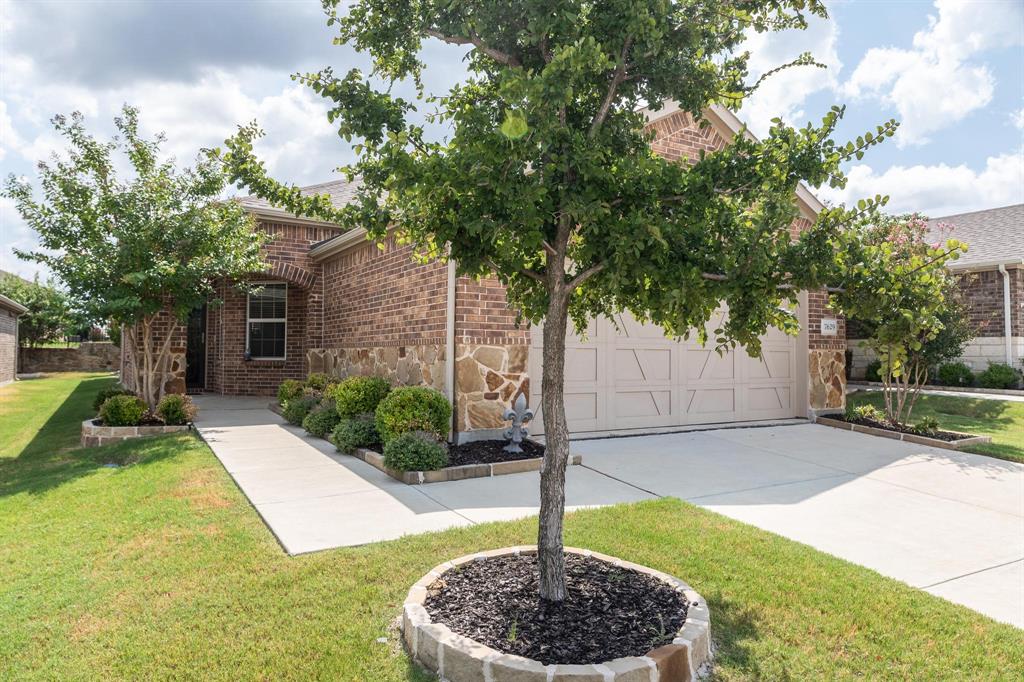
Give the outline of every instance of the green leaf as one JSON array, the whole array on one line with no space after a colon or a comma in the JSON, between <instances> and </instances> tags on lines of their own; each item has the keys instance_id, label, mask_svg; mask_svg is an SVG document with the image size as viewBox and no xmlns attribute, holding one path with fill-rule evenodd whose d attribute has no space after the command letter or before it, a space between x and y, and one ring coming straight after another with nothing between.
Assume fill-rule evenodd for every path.
<instances>
[{"instance_id":1,"label":"green leaf","mask_svg":"<svg viewBox=\"0 0 1024 682\"><path fill-rule=\"evenodd\" d=\"M518 139L524 136L529 130L526 120L522 115L516 112L508 111L506 115L505 119L501 126L500 130L505 137L512 140Z\"/></svg>"}]
</instances>

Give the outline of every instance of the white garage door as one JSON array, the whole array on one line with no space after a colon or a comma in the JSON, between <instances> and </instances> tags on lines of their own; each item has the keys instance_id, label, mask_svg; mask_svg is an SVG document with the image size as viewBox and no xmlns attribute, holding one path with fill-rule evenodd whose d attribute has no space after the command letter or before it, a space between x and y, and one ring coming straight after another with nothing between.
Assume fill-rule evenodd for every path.
<instances>
[{"instance_id":1,"label":"white garage door","mask_svg":"<svg viewBox=\"0 0 1024 682\"><path fill-rule=\"evenodd\" d=\"M771 330L762 340L762 358L750 358L742 349L719 356L711 346L703 348L693 339L681 342L666 338L658 326L640 324L627 313L618 317L618 330L607 318L592 322L584 340L572 333L567 338L565 392L566 411L571 432L618 430L783 418L797 416L795 378L797 340L777 330ZM543 432L540 395L542 370L542 333L539 327L533 330L530 356L531 404L539 414L531 431L538 435ZM721 313L707 325L710 331L720 324Z\"/></svg>"}]
</instances>

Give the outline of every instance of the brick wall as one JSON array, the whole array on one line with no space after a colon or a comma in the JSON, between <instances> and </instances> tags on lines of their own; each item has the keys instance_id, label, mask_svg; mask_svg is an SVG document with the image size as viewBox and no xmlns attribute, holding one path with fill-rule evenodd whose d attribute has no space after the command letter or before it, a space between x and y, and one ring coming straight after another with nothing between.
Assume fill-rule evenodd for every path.
<instances>
[{"instance_id":1,"label":"brick wall","mask_svg":"<svg viewBox=\"0 0 1024 682\"><path fill-rule=\"evenodd\" d=\"M997 269L978 272L965 273L959 277L959 284L968 307L971 322L977 329L977 337L1004 337L1004 309L1003 276ZM1024 268L1008 269L1011 282L1011 336L1024 336Z\"/></svg>"},{"instance_id":2,"label":"brick wall","mask_svg":"<svg viewBox=\"0 0 1024 682\"><path fill-rule=\"evenodd\" d=\"M530 328L525 322L520 325L516 324L516 312L507 305L504 285L495 278L483 278L477 281L461 276L456 283L456 307L455 334L457 343L464 344L499 345L530 345Z\"/></svg>"},{"instance_id":3,"label":"brick wall","mask_svg":"<svg viewBox=\"0 0 1024 682\"><path fill-rule=\"evenodd\" d=\"M14 380L17 372L16 364L17 352L16 340L17 318L14 313L6 309L0 308L0 385Z\"/></svg>"},{"instance_id":4,"label":"brick wall","mask_svg":"<svg viewBox=\"0 0 1024 682\"><path fill-rule=\"evenodd\" d=\"M416 262L411 246L398 244L390 237L380 249L375 243L366 242L330 258L323 263L324 292L323 339L322 348L347 348L416 345L444 343L446 338L447 265L441 261Z\"/></svg>"}]
</instances>

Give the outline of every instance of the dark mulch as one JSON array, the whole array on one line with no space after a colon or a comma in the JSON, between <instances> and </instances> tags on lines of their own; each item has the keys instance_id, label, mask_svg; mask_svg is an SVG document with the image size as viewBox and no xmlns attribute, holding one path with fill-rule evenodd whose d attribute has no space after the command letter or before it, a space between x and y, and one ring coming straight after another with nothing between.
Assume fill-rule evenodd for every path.
<instances>
[{"instance_id":1,"label":"dark mulch","mask_svg":"<svg viewBox=\"0 0 1024 682\"><path fill-rule=\"evenodd\" d=\"M971 436L962 434L940 430L934 431L920 431L910 426L895 424L868 419L860 418L848 418L844 415L828 415L830 418L849 423L903 433L911 434L949 442L960 440Z\"/></svg>"},{"instance_id":2,"label":"dark mulch","mask_svg":"<svg viewBox=\"0 0 1024 682\"><path fill-rule=\"evenodd\" d=\"M576 664L597 663L625 656L638 656L670 642L685 620L688 605L683 595L662 581L629 569L616 567L600 560L570 554L566 556L568 596L565 602L557 604L540 600L536 556L503 556L470 563L448 571L431 589L424 606L434 621L445 624L453 631L497 650L530 658L545 664Z\"/></svg>"},{"instance_id":3,"label":"dark mulch","mask_svg":"<svg viewBox=\"0 0 1024 682\"><path fill-rule=\"evenodd\" d=\"M487 464L543 457L545 449L543 445L530 441L524 441L521 445L523 452L519 453L504 452L503 448L510 443L506 440L482 440L451 446L449 452L450 466L455 466L471 464Z\"/></svg>"}]
</instances>

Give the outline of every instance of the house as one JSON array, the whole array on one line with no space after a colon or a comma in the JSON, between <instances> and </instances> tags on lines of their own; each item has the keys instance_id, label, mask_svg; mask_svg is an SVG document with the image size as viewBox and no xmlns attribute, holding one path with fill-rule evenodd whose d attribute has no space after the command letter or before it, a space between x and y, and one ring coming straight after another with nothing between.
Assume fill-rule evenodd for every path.
<instances>
[{"instance_id":1,"label":"house","mask_svg":"<svg viewBox=\"0 0 1024 682\"><path fill-rule=\"evenodd\" d=\"M516 324L516 313L507 306L503 287L498 280L457 277L453 263L414 261L410 248L389 239L382 246L367 241L365 230L342 231L332 224L299 218L253 197L239 201L273 239L265 247L271 271L254 279L265 284L260 292L246 297L224 282L218 286L225 305L197 310L178 339L169 391L207 391L232 395L271 395L284 378L301 378L312 372L384 375L397 383L427 385L447 393L455 405L454 431L461 441L505 427L502 412L522 392L536 409L540 405L541 333ZM566 403L571 429L583 432L811 416L817 412L841 409L845 402L844 323L828 312L825 292L803 292L800 297L801 335L767 334L761 359L751 359L742 351L721 355L692 341L666 340L660 329L620 315L618 330L609 320L594 320L585 338L570 335L566 366ZM710 126L698 127L687 113L669 106L648 115L655 151L668 158L684 160L721 147L742 127L733 113L717 107L705 113ZM822 205L802 186L794 197L801 215L792 227L794 233L811 224ZM339 181L304 188L307 193L328 193L340 205L352 198L353 185ZM542 414L533 432L540 432Z\"/></svg>"},{"instance_id":2,"label":"house","mask_svg":"<svg viewBox=\"0 0 1024 682\"><path fill-rule=\"evenodd\" d=\"M929 241L940 242L952 237L968 244L968 251L947 266L956 275L977 336L965 347L961 360L977 371L985 370L991 362L1004 363L1020 369L1024 360L1024 203L1009 206L935 218L929 222ZM848 344L853 356L852 376L862 378L864 369L871 358L858 339L849 339Z\"/></svg>"},{"instance_id":3,"label":"house","mask_svg":"<svg viewBox=\"0 0 1024 682\"><path fill-rule=\"evenodd\" d=\"M15 381L18 369L18 350L19 346L18 331L18 319L20 315L29 311L26 307L1 294L0 295L0 386Z\"/></svg>"}]
</instances>

